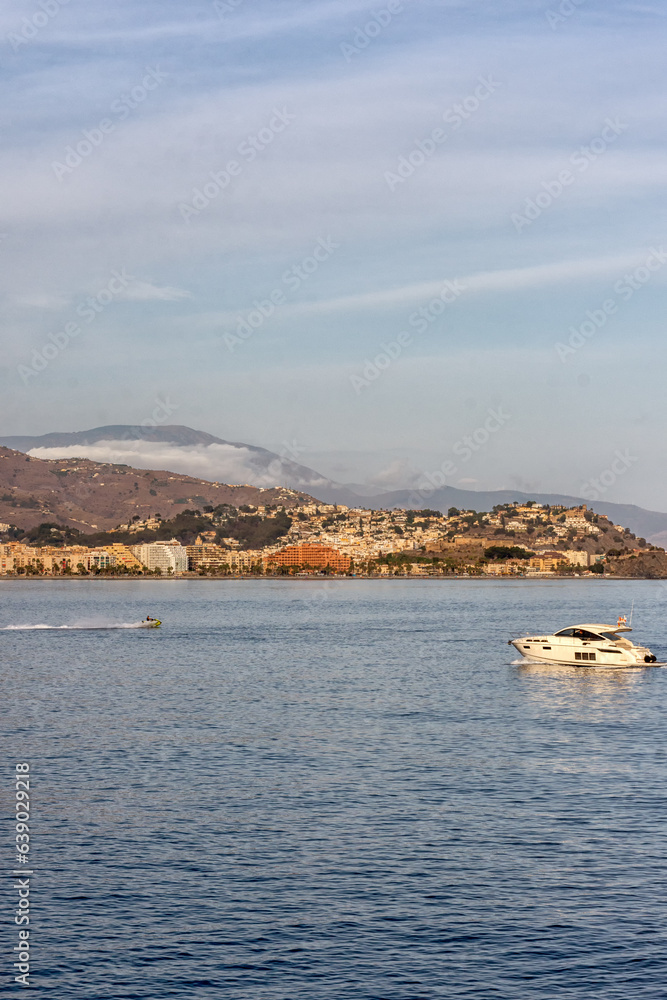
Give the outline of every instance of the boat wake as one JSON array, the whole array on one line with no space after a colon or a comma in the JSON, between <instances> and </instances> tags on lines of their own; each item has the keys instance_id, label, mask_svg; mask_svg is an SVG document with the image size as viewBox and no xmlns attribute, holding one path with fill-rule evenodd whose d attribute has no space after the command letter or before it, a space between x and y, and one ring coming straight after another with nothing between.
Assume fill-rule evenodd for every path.
<instances>
[{"instance_id":1,"label":"boat wake","mask_svg":"<svg viewBox=\"0 0 667 1000\"><path fill-rule=\"evenodd\" d=\"M145 624L141 622L121 623L89 623L79 623L58 625L44 624L19 624L0 627L0 631L22 631L45 630L103 630L126 629L133 629L146 628Z\"/></svg>"}]
</instances>

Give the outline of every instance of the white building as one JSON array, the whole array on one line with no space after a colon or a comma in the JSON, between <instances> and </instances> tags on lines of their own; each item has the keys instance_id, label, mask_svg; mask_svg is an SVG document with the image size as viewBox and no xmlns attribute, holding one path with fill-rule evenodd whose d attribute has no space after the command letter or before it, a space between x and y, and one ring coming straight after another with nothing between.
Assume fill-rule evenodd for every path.
<instances>
[{"instance_id":1,"label":"white building","mask_svg":"<svg viewBox=\"0 0 667 1000\"><path fill-rule=\"evenodd\" d=\"M188 562L187 549L175 540L167 542L162 541L134 546L130 550L149 571L160 569L162 574L187 572Z\"/></svg>"},{"instance_id":2,"label":"white building","mask_svg":"<svg viewBox=\"0 0 667 1000\"><path fill-rule=\"evenodd\" d=\"M564 555L570 564L575 566L588 567L589 563L589 557L587 552L575 550L565 550Z\"/></svg>"},{"instance_id":3,"label":"white building","mask_svg":"<svg viewBox=\"0 0 667 1000\"><path fill-rule=\"evenodd\" d=\"M582 505L581 507L572 509L565 512L565 522L568 528L572 527L580 529L585 529L589 526L589 522L584 515L587 513L587 505Z\"/></svg>"}]
</instances>

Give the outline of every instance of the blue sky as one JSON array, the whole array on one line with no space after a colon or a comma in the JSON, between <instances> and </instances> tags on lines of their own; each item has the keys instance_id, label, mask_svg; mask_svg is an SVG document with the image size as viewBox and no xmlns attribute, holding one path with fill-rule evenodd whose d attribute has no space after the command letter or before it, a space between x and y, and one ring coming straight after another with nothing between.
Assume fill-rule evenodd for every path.
<instances>
[{"instance_id":1,"label":"blue sky","mask_svg":"<svg viewBox=\"0 0 667 1000\"><path fill-rule=\"evenodd\" d=\"M220 0L193 4L8 0L0 17L6 122L0 158L4 432L31 434L145 420L161 398L171 400L173 421L279 451L296 441L300 460L339 480L400 487L452 460L467 435L481 444L446 477L449 485L576 492L611 468L618 448L630 458L605 486L604 497L667 510L663 318L667 272L664 191L664 5L652 2L509 2ZM504 418L483 440L485 422L500 406Z\"/></svg>"}]
</instances>

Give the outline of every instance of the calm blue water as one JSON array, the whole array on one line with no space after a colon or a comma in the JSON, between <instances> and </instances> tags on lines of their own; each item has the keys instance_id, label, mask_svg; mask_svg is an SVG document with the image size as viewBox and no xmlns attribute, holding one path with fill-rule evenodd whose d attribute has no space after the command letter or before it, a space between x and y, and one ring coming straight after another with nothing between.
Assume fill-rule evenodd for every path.
<instances>
[{"instance_id":1,"label":"calm blue water","mask_svg":"<svg viewBox=\"0 0 667 1000\"><path fill-rule=\"evenodd\" d=\"M508 635L591 620L613 621L635 601L635 636L667 659L667 587L657 582L556 581L124 582L120 581L1 582L0 624L129 623L153 613L165 622L161 630L0 631L3 796L12 808L14 764L27 759L32 769L33 967L36 996L66 998L224 998L232 1000L339 1000L665 998L667 989L667 669L618 671L515 665ZM4 819L2 872L14 868L13 829Z\"/></svg>"}]
</instances>

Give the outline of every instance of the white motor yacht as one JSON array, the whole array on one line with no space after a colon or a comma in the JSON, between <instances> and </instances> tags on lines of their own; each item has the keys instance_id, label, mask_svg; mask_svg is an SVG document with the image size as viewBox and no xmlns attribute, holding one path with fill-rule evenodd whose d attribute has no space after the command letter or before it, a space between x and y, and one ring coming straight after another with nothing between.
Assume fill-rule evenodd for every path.
<instances>
[{"instance_id":1,"label":"white motor yacht","mask_svg":"<svg viewBox=\"0 0 667 1000\"><path fill-rule=\"evenodd\" d=\"M643 666L656 663L657 659L648 648L634 644L623 635L631 631L624 617L620 617L616 626L601 624L584 624L567 627L552 635L533 635L510 640L508 644L512 645L521 655L529 660L579 666L595 666L607 668Z\"/></svg>"}]
</instances>

